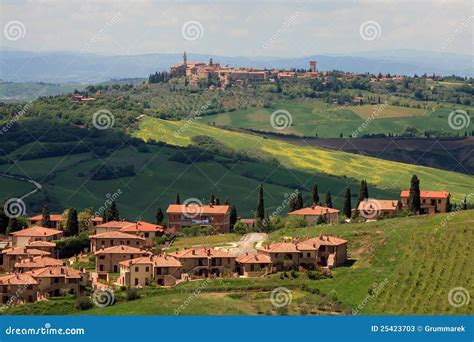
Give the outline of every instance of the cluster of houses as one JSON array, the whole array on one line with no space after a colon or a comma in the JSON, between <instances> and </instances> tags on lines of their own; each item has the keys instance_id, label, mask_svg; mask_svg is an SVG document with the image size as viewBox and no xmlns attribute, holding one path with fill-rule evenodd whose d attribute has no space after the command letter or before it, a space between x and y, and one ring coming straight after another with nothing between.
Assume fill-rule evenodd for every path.
<instances>
[{"instance_id":1,"label":"cluster of houses","mask_svg":"<svg viewBox=\"0 0 474 342\"><path fill-rule=\"evenodd\" d=\"M87 285L97 286L101 279L107 281L113 273L115 284L127 287L140 287L150 285L172 286L179 282L202 277L257 277L280 271L295 269L312 270L318 267L330 269L347 261L347 241L334 236L322 235L315 238L262 245L256 248L254 253L231 253L221 248L196 248L176 250L169 253L156 254L151 251L154 239L165 233L175 233L186 227L195 225L212 226L220 233L230 232L230 207L226 205L204 205L191 208L184 204L170 204L167 211L169 226L167 227L142 221L135 222L121 221L102 222L100 218L92 218L91 225L90 248L88 252L95 257L95 272L86 272L84 268L77 270L67 265L55 255L56 241L63 238L61 226L62 215L50 215L53 228L46 228L38 225L41 219L40 215L28 218L30 227L11 233L7 247L1 251L3 274L0 278L0 294L3 303L8 303L13 296L19 302L39 300L64 293L80 294ZM401 191L401 200L368 200L361 203L357 209L375 213L374 218L391 216L408 206L408 191ZM337 222L339 210L320 206L313 206L293 211L288 214L303 217L308 225L316 224L322 216L328 224ZM449 196L448 192L421 191L421 211L426 214L444 212ZM245 224L254 224L253 219L240 219Z\"/></svg>"}]
</instances>

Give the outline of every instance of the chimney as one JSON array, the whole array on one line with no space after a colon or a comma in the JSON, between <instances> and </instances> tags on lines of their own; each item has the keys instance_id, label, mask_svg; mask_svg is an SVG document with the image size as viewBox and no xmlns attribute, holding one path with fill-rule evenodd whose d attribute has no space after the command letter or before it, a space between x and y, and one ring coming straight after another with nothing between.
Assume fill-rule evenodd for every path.
<instances>
[{"instance_id":1,"label":"chimney","mask_svg":"<svg viewBox=\"0 0 474 342\"><path fill-rule=\"evenodd\" d=\"M193 255L197 254L196 253L195 249L193 249L192 252Z\"/></svg>"}]
</instances>

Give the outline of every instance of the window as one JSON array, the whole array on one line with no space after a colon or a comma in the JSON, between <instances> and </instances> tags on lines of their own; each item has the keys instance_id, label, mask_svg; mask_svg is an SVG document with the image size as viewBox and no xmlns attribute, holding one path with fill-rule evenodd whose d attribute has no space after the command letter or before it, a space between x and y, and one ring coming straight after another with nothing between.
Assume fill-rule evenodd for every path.
<instances>
[{"instance_id":1,"label":"window","mask_svg":"<svg viewBox=\"0 0 474 342\"><path fill-rule=\"evenodd\" d=\"M149 272L149 267L147 267L149 266L145 267L145 271L148 272Z\"/></svg>"},{"instance_id":2,"label":"window","mask_svg":"<svg viewBox=\"0 0 474 342\"><path fill-rule=\"evenodd\" d=\"M308 258L311 257L311 253L308 252L307 255Z\"/></svg>"},{"instance_id":3,"label":"window","mask_svg":"<svg viewBox=\"0 0 474 342\"><path fill-rule=\"evenodd\" d=\"M325 246L320 246L319 249L319 251L324 252L325 250Z\"/></svg>"},{"instance_id":4,"label":"window","mask_svg":"<svg viewBox=\"0 0 474 342\"><path fill-rule=\"evenodd\" d=\"M138 272L139 271L139 267L135 267L135 272Z\"/></svg>"},{"instance_id":5,"label":"window","mask_svg":"<svg viewBox=\"0 0 474 342\"><path fill-rule=\"evenodd\" d=\"M99 258L100 259L102 260L106 258L105 257L104 255L100 255Z\"/></svg>"},{"instance_id":6,"label":"window","mask_svg":"<svg viewBox=\"0 0 474 342\"><path fill-rule=\"evenodd\" d=\"M304 257L304 253L300 253L300 257Z\"/></svg>"},{"instance_id":7,"label":"window","mask_svg":"<svg viewBox=\"0 0 474 342\"><path fill-rule=\"evenodd\" d=\"M138 278L135 278L135 285L138 285Z\"/></svg>"},{"instance_id":8,"label":"window","mask_svg":"<svg viewBox=\"0 0 474 342\"><path fill-rule=\"evenodd\" d=\"M144 237L147 238L149 237L149 233L144 233Z\"/></svg>"},{"instance_id":9,"label":"window","mask_svg":"<svg viewBox=\"0 0 474 342\"><path fill-rule=\"evenodd\" d=\"M438 204L441 204L441 199L438 199Z\"/></svg>"},{"instance_id":10,"label":"window","mask_svg":"<svg viewBox=\"0 0 474 342\"><path fill-rule=\"evenodd\" d=\"M127 245L130 245L130 241L128 239L126 242Z\"/></svg>"}]
</instances>

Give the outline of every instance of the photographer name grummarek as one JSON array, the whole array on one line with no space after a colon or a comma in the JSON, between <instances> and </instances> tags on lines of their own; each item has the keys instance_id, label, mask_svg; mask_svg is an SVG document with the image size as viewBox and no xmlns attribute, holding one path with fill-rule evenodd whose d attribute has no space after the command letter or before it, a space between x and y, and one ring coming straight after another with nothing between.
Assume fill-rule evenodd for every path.
<instances>
[{"instance_id":1,"label":"photographer name grummarek","mask_svg":"<svg viewBox=\"0 0 474 342\"><path fill-rule=\"evenodd\" d=\"M419 325L418 326L410 325L372 325L370 329L371 332L390 333L416 332L424 332L433 333L448 332L463 333L467 331L463 325L459 326L433 326L427 325L423 326Z\"/></svg>"}]
</instances>

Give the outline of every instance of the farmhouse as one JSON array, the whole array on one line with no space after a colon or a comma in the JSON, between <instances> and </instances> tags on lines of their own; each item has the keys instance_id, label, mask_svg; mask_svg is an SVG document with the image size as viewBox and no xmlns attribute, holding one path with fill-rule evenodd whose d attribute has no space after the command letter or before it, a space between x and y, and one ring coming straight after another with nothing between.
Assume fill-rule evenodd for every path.
<instances>
[{"instance_id":1,"label":"farmhouse","mask_svg":"<svg viewBox=\"0 0 474 342\"><path fill-rule=\"evenodd\" d=\"M114 231L119 231L124 228L135 224L133 222L123 221L110 221L108 222L99 224L94 227L94 231L96 235Z\"/></svg>"},{"instance_id":2,"label":"farmhouse","mask_svg":"<svg viewBox=\"0 0 474 342\"><path fill-rule=\"evenodd\" d=\"M450 197L450 193L446 191L420 191L420 195L421 205L420 214L427 214L442 213L446 212L446 208ZM405 190L401 192L400 196L403 208L408 210L409 190Z\"/></svg>"},{"instance_id":3,"label":"farmhouse","mask_svg":"<svg viewBox=\"0 0 474 342\"><path fill-rule=\"evenodd\" d=\"M27 244L26 247L30 249L30 248L34 248L40 250L53 254L56 244L55 242L45 241L40 240L38 241L34 241Z\"/></svg>"},{"instance_id":4,"label":"farmhouse","mask_svg":"<svg viewBox=\"0 0 474 342\"><path fill-rule=\"evenodd\" d=\"M272 263L271 258L267 255L259 253L254 254L250 254L246 254L236 258L236 273L245 277L257 277L262 276L268 274L272 272Z\"/></svg>"},{"instance_id":5,"label":"farmhouse","mask_svg":"<svg viewBox=\"0 0 474 342\"><path fill-rule=\"evenodd\" d=\"M87 284L88 274L66 266L50 266L33 270L29 272L25 273L35 279L38 284L38 296L46 297L49 296L59 296L62 290L72 294L80 294L81 285Z\"/></svg>"},{"instance_id":6,"label":"farmhouse","mask_svg":"<svg viewBox=\"0 0 474 342\"><path fill-rule=\"evenodd\" d=\"M397 214L401 211L402 206L400 200L382 200L366 199L359 203L358 210L363 217L370 219L379 219L393 216Z\"/></svg>"},{"instance_id":7,"label":"farmhouse","mask_svg":"<svg viewBox=\"0 0 474 342\"><path fill-rule=\"evenodd\" d=\"M0 294L3 305L9 303L14 304L26 302L32 302L37 299L38 287L38 282L29 274L16 274L10 275L0 276Z\"/></svg>"},{"instance_id":8,"label":"farmhouse","mask_svg":"<svg viewBox=\"0 0 474 342\"><path fill-rule=\"evenodd\" d=\"M313 205L313 206L300 209L293 211L288 213L288 215L295 215L303 217L308 225L313 225L317 224L321 216L326 223L338 223L338 216L339 210L331 208L321 206Z\"/></svg>"},{"instance_id":9,"label":"farmhouse","mask_svg":"<svg viewBox=\"0 0 474 342\"><path fill-rule=\"evenodd\" d=\"M144 221L139 221L136 223L123 227L120 231L125 233L132 234L139 236L146 239L153 239L163 234L165 230L164 226L152 224Z\"/></svg>"},{"instance_id":10,"label":"farmhouse","mask_svg":"<svg viewBox=\"0 0 474 342\"><path fill-rule=\"evenodd\" d=\"M179 232L184 227L189 227L194 225L207 226L212 226L220 233L229 233L230 229L230 205L208 205L186 204L170 204L167 210L169 227Z\"/></svg>"},{"instance_id":11,"label":"farmhouse","mask_svg":"<svg viewBox=\"0 0 474 342\"><path fill-rule=\"evenodd\" d=\"M96 235L90 237L91 248L91 252L95 252L100 249L114 246L123 245L142 248L146 240L138 236L117 231L113 231Z\"/></svg>"},{"instance_id":12,"label":"farmhouse","mask_svg":"<svg viewBox=\"0 0 474 342\"><path fill-rule=\"evenodd\" d=\"M22 247L15 247L11 248L2 250L2 254L3 260L2 268L4 272L13 272L14 270L15 264L23 259L29 259L30 257L41 256L46 256L51 254L42 250L32 248Z\"/></svg>"},{"instance_id":13,"label":"farmhouse","mask_svg":"<svg viewBox=\"0 0 474 342\"><path fill-rule=\"evenodd\" d=\"M65 219L62 214L51 214L50 216L50 220L52 227L50 228L61 229L61 223L66 220ZM42 217L43 219L42 213L31 217L28 217L27 219L29 226L41 225ZM90 223L94 226L101 223L103 218L94 216L90 218Z\"/></svg>"},{"instance_id":14,"label":"farmhouse","mask_svg":"<svg viewBox=\"0 0 474 342\"><path fill-rule=\"evenodd\" d=\"M153 283L158 285L167 286L175 285L177 281L181 278L182 270L182 265L178 260L171 256L163 256L153 255L120 262L120 275L117 281L118 285L130 287L145 286Z\"/></svg>"},{"instance_id":15,"label":"farmhouse","mask_svg":"<svg viewBox=\"0 0 474 342\"><path fill-rule=\"evenodd\" d=\"M182 264L183 272L189 273L192 276L203 277L207 277L210 275L220 276L225 275L229 275L233 273L235 269L235 258L226 252L209 248L195 248L193 249L179 250L169 254L178 260Z\"/></svg>"},{"instance_id":16,"label":"farmhouse","mask_svg":"<svg viewBox=\"0 0 474 342\"><path fill-rule=\"evenodd\" d=\"M96 264L96 272L112 272L116 273L119 272L119 262L132 259L143 256L147 255L149 253L147 251L140 248L129 246L123 245L119 245L106 248L102 248L95 252Z\"/></svg>"},{"instance_id":17,"label":"farmhouse","mask_svg":"<svg viewBox=\"0 0 474 342\"><path fill-rule=\"evenodd\" d=\"M62 231L54 229L46 228L38 226L34 226L29 228L24 229L11 233L12 239L12 247L22 247L27 245L35 241L46 241L50 242L50 241L59 239L62 235Z\"/></svg>"},{"instance_id":18,"label":"farmhouse","mask_svg":"<svg viewBox=\"0 0 474 342\"><path fill-rule=\"evenodd\" d=\"M36 269L52 266L62 266L64 261L47 256L42 255L36 257L30 256L29 258L23 259L15 263L14 268L16 273L24 273Z\"/></svg>"}]
</instances>

